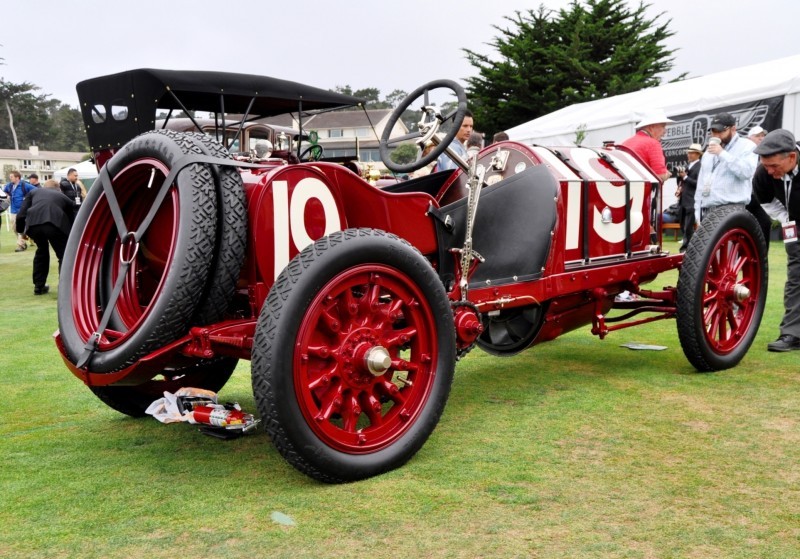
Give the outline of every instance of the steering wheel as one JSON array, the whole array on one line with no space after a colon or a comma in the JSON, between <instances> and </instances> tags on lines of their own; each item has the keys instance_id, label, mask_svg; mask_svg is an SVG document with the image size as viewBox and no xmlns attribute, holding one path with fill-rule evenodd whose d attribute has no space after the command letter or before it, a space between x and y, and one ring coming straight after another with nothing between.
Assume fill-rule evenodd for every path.
<instances>
[{"instance_id":1,"label":"steering wheel","mask_svg":"<svg viewBox=\"0 0 800 559\"><path fill-rule=\"evenodd\" d=\"M319 144L313 144L308 147L300 154L299 159L302 161L319 161L322 157L324 150L323 146ZM308 157L306 160L306 155Z\"/></svg>"},{"instance_id":2,"label":"steering wheel","mask_svg":"<svg viewBox=\"0 0 800 559\"><path fill-rule=\"evenodd\" d=\"M379 149L381 160L388 169L396 173L408 173L421 168L435 160L443 153L456 136L464 119L467 108L466 96L462 87L454 81L448 80L434 80L418 88L406 97L391 114L380 139ZM441 125L452 119L452 127L440 143L428 154L413 162L406 164L399 164L391 160L389 150L390 146L411 140L416 140L420 148L433 136ZM389 139L391 133L403 113L420 97L424 97L423 102L423 116L417 131L394 138ZM456 109L444 116L430 106L429 99L429 92L438 88L448 89L455 93L458 103Z\"/></svg>"}]
</instances>

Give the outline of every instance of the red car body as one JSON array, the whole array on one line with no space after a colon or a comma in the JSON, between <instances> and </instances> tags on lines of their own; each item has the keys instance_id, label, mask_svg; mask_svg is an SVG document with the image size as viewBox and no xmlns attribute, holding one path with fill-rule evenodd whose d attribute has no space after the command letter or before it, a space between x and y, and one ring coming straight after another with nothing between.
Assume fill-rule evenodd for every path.
<instances>
[{"instance_id":1,"label":"red car body","mask_svg":"<svg viewBox=\"0 0 800 559\"><path fill-rule=\"evenodd\" d=\"M685 255L668 253L651 235L661 229L651 218L651 200L660 182L636 155L623 148L545 147L503 142L481 149L473 169L480 169L482 193L476 216L468 217L471 174L460 168L377 189L344 166L322 161L290 163L283 159L260 162L192 152L193 136L139 136L137 152L124 142L149 128L141 114L154 107L131 107L125 114L138 114L136 126L118 132L119 142L108 142L111 133L92 136L93 107L106 103L103 114L112 114L132 80L160 93L154 106L176 108L179 93L207 111L222 98L218 87L203 84L230 80L232 90L249 82L246 76L205 73L134 71L78 85L96 159L103 171L94 188L105 189L78 215L82 230L74 232L60 286L58 346L67 367L109 405L129 415L141 415L143 404L162 390L192 382L217 387L208 375L214 363L254 358L254 387L262 414L274 420L270 434L292 465L323 481L346 481L375 475L406 462L432 431L450 388L436 383L451 377L454 358L463 355L476 343L496 355L510 355L587 324L601 338L616 329L677 316L684 353L699 370L716 370L735 365L748 349L760 321L766 289L765 252L757 228L737 208L709 221L714 226L698 232L687 256L693 263L675 288L645 289L661 272L682 267ZM156 170L167 185L182 163L136 154L175 140L189 146L184 156L198 167L238 168L246 209L246 249L221 318L210 323L181 319L177 329L155 342L138 330L148 328L159 303L169 299L170 273L179 258L187 190L165 189L165 203L149 192ZM368 237L366 246L341 255L358 261L358 252L389 255L329 273L317 261L349 241L346 233ZM288 102L237 90L226 106L247 116L255 104L263 116L287 109ZM382 237L386 231L414 246L438 281L444 303L418 284L406 245ZM311 89L295 95L292 102L318 109L359 101ZM298 328L279 349L258 340L274 327ZM458 262L473 225L475 256L465 279ZM304 288L304 265L322 275L315 287ZM302 314L299 326L280 316L283 307ZM280 360L272 354L285 349L290 370L274 371ZM98 357L122 350L123 358L102 365ZM625 290L636 294L637 300L619 303L614 298ZM441 305L450 305L452 317L438 317ZM297 302L292 290L311 289ZM186 79L180 84L169 87L172 78Z\"/></svg>"}]
</instances>

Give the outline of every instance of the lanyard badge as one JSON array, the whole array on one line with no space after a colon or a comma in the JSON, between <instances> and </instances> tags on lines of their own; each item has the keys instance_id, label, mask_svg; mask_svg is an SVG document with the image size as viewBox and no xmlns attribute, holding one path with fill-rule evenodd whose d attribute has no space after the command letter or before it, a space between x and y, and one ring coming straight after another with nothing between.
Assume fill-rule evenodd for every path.
<instances>
[{"instance_id":1,"label":"lanyard badge","mask_svg":"<svg viewBox=\"0 0 800 559\"><path fill-rule=\"evenodd\" d=\"M797 232L796 221L789 221L782 224L783 239L784 243L796 242L798 237Z\"/></svg>"}]
</instances>

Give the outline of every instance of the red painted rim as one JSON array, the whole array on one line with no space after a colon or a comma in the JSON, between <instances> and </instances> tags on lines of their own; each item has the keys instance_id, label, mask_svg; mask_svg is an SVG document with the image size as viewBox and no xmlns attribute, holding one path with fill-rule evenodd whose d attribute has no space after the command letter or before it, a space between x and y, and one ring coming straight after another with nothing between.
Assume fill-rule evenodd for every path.
<instances>
[{"instance_id":1,"label":"red painted rim","mask_svg":"<svg viewBox=\"0 0 800 559\"><path fill-rule=\"evenodd\" d=\"M752 323L757 307L761 290L761 266L757 249L750 235L742 229L734 229L725 233L714 248L713 254L706 271L702 299L702 305L704 332L707 342L714 351L720 354L727 354L734 350L744 338ZM750 294L744 297L742 289L746 289Z\"/></svg>"},{"instance_id":2,"label":"red painted rim","mask_svg":"<svg viewBox=\"0 0 800 559\"><path fill-rule=\"evenodd\" d=\"M434 314L421 290L406 274L392 267L381 265L362 265L343 271L326 284L315 297L302 320L294 350L294 384L297 400L307 423L319 438L331 448L351 454L363 454L377 451L390 445L403 435L418 418L425 406L433 386L437 356L437 337ZM370 371L366 361L368 355L384 355L383 347L392 361L387 370Z\"/></svg>"},{"instance_id":3,"label":"red painted rim","mask_svg":"<svg viewBox=\"0 0 800 559\"><path fill-rule=\"evenodd\" d=\"M100 351L109 350L123 343L135 333L150 311L152 303L160 296L176 244L179 221L179 201L177 187L173 185L137 248L120 239L106 194L100 195L85 224L75 259L72 287L73 317L76 329L81 339L87 340L96 332L118 276L121 258L130 259L135 253L116 305L117 321L105 330L98 346ZM169 170L160 160L144 158L130 163L111 180L128 231L135 232L149 211Z\"/></svg>"}]
</instances>

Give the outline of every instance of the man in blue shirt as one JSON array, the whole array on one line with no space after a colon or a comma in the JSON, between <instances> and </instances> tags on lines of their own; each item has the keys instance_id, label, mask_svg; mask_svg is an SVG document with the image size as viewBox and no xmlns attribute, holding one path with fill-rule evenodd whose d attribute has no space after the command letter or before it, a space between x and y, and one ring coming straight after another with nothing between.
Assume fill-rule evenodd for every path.
<instances>
[{"instance_id":1,"label":"man in blue shirt","mask_svg":"<svg viewBox=\"0 0 800 559\"><path fill-rule=\"evenodd\" d=\"M711 134L706 151L702 158L695 196L695 215L699 222L712 207L728 204L748 204L752 196L752 186L751 181L758 162L758 157L753 151L756 145L751 141L738 135L735 117L723 112L714 116L711 122ZM720 142L715 142L715 137Z\"/></svg>"},{"instance_id":2,"label":"man in blue shirt","mask_svg":"<svg viewBox=\"0 0 800 559\"><path fill-rule=\"evenodd\" d=\"M473 131L473 115L471 111L467 110L463 121L455 137L449 146L452 151L459 155L462 159L466 160L467 156L467 152L465 144ZM436 171L452 170L457 167L456 163L444 152L437 160Z\"/></svg>"},{"instance_id":3,"label":"man in blue shirt","mask_svg":"<svg viewBox=\"0 0 800 559\"><path fill-rule=\"evenodd\" d=\"M10 198L9 217L9 224L12 229L16 231L16 216L22 206L23 200L27 194L36 188L32 185L26 182L21 180L21 175L18 171L14 170L9 173L10 182L6 184L3 190ZM27 243L23 235L18 233L17 236L17 247L14 252L21 252L27 249Z\"/></svg>"}]
</instances>

